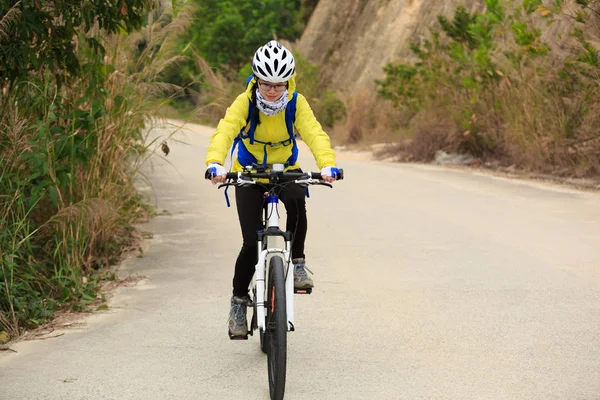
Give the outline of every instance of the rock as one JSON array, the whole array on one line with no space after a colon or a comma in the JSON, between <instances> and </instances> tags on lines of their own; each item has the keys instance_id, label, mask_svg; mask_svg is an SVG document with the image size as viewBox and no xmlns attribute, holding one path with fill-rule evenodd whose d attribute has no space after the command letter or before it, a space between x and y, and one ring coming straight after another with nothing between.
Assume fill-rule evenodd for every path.
<instances>
[{"instance_id":1,"label":"rock","mask_svg":"<svg viewBox=\"0 0 600 400\"><path fill-rule=\"evenodd\" d=\"M5 331L0 331L0 344L4 344L8 342L10 339L10 335Z\"/></svg>"},{"instance_id":2,"label":"rock","mask_svg":"<svg viewBox=\"0 0 600 400\"><path fill-rule=\"evenodd\" d=\"M441 150L440 150L435 153L434 163L439 165L450 164L454 164L467 165L472 163L474 159L472 156L467 154L447 153Z\"/></svg>"}]
</instances>

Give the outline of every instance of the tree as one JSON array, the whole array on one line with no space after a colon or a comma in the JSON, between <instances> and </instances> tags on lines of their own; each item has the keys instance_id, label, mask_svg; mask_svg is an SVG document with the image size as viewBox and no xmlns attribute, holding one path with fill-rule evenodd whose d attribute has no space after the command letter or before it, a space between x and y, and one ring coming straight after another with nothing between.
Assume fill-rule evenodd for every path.
<instances>
[{"instance_id":1,"label":"tree","mask_svg":"<svg viewBox=\"0 0 600 400\"><path fill-rule=\"evenodd\" d=\"M275 37L279 39L295 40L300 35L301 25L299 12L300 6L300 0L192 0L198 7L187 39L212 66L226 66L237 71L242 66L250 61L252 55L257 48Z\"/></svg>"},{"instance_id":2,"label":"tree","mask_svg":"<svg viewBox=\"0 0 600 400\"><path fill-rule=\"evenodd\" d=\"M103 55L104 48L98 39L97 33L102 30L108 33L115 33L121 30L130 31L140 26L143 20L142 12L145 7L150 5L151 0L65 0L54 1L33 0L0 0L0 79L12 81L25 76L31 70L48 69L53 72L64 70L73 76L79 72L80 62L76 55L76 37L87 42L93 54Z\"/></svg>"}]
</instances>

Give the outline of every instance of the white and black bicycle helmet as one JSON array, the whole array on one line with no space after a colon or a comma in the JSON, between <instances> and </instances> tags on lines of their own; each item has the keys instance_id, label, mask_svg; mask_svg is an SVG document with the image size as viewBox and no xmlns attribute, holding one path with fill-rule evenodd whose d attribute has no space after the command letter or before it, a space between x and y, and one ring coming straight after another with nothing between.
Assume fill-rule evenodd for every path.
<instances>
[{"instance_id":1,"label":"white and black bicycle helmet","mask_svg":"<svg viewBox=\"0 0 600 400\"><path fill-rule=\"evenodd\" d=\"M268 82L278 83L287 81L291 78L295 71L295 62L292 53L279 42L272 40L257 50L254 55L252 65L252 69L255 76Z\"/></svg>"}]
</instances>

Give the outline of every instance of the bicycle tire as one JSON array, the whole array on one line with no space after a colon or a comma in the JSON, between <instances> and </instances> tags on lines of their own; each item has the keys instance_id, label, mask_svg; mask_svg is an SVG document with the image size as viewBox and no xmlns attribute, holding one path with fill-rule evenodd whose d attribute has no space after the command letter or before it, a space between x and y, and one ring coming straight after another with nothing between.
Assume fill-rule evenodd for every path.
<instances>
[{"instance_id":1,"label":"bicycle tire","mask_svg":"<svg viewBox=\"0 0 600 400\"><path fill-rule=\"evenodd\" d=\"M266 339L268 371L270 396L272 400L282 400L284 396L286 375L287 347L287 323L286 300L284 272L284 264L282 258L278 256L273 256L270 261L269 268L267 313L266 324Z\"/></svg>"}]
</instances>

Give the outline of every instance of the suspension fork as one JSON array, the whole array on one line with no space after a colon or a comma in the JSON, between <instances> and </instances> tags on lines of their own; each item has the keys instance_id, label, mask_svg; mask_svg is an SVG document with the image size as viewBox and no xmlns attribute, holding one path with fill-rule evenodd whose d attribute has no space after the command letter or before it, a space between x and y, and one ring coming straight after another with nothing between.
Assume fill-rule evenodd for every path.
<instances>
[{"instance_id":1,"label":"suspension fork","mask_svg":"<svg viewBox=\"0 0 600 400\"><path fill-rule=\"evenodd\" d=\"M293 266L291 256L291 237L279 229L278 197L270 195L267 198L267 203L265 219L265 225L266 229L259 235L259 239L257 243L258 253L258 261L255 267L256 301L257 301L257 325L259 329L265 330L266 308L266 279L268 275L268 266L267 259L269 254L279 254L283 260L284 267L286 302L286 311L288 323L288 331L294 331L294 281ZM269 237L282 235L285 239L285 249L283 250L271 247ZM267 246L263 250L263 239L265 239Z\"/></svg>"}]
</instances>

